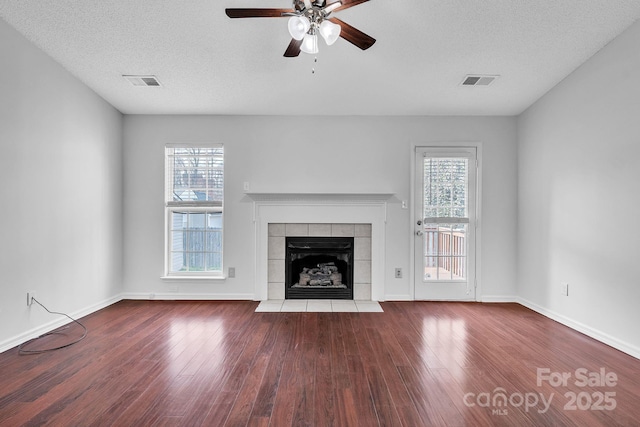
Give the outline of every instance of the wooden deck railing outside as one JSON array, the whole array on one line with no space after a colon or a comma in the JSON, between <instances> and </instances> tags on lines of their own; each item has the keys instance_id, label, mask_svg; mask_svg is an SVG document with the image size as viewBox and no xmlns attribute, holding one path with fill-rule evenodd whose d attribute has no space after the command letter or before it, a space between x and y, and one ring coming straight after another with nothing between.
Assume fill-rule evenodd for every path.
<instances>
[{"instance_id":1,"label":"wooden deck railing outside","mask_svg":"<svg viewBox=\"0 0 640 427\"><path fill-rule=\"evenodd\" d=\"M425 226L425 269L444 271L447 276L453 275L446 278L466 278L466 233L453 230L449 227L437 226L433 227ZM437 277L431 277L431 279L437 279Z\"/></svg>"}]
</instances>

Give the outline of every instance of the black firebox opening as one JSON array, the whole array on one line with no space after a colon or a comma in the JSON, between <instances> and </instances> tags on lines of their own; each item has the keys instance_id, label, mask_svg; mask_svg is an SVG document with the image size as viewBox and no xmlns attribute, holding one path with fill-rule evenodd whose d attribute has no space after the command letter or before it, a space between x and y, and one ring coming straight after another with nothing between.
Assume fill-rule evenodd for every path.
<instances>
[{"instance_id":1,"label":"black firebox opening","mask_svg":"<svg viewBox=\"0 0 640 427\"><path fill-rule=\"evenodd\" d=\"M353 253L354 241L353 237L286 237L285 286L285 299L353 299Z\"/></svg>"}]
</instances>

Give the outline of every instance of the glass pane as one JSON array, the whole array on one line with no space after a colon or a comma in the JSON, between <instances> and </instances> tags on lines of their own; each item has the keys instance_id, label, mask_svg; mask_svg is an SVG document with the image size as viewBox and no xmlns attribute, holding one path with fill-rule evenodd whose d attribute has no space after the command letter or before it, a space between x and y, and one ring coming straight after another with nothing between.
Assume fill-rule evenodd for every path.
<instances>
[{"instance_id":1,"label":"glass pane","mask_svg":"<svg viewBox=\"0 0 640 427\"><path fill-rule=\"evenodd\" d=\"M469 199L470 184L469 177L470 159L466 157L454 157L425 157L421 160L423 164L423 193L424 197L423 206L423 214L426 221L423 230L424 257L423 259L424 281L466 281L468 277L467 273L469 234L468 236L470 216Z\"/></svg>"},{"instance_id":2,"label":"glass pane","mask_svg":"<svg viewBox=\"0 0 640 427\"><path fill-rule=\"evenodd\" d=\"M437 280L438 269L437 268L438 259L434 256L425 256L424 269L424 281L433 280Z\"/></svg>"},{"instance_id":3,"label":"glass pane","mask_svg":"<svg viewBox=\"0 0 640 427\"><path fill-rule=\"evenodd\" d=\"M221 230L222 228L222 213L220 212L216 212L214 213L208 213L207 216L207 228L212 229Z\"/></svg>"},{"instance_id":4,"label":"glass pane","mask_svg":"<svg viewBox=\"0 0 640 427\"><path fill-rule=\"evenodd\" d=\"M466 279L466 257L452 257L452 270L451 268L452 275L452 279L459 280Z\"/></svg>"},{"instance_id":5,"label":"glass pane","mask_svg":"<svg viewBox=\"0 0 640 427\"><path fill-rule=\"evenodd\" d=\"M468 159L464 158L424 158L424 218L445 217L466 218L468 214L467 212L468 170Z\"/></svg>"},{"instance_id":6,"label":"glass pane","mask_svg":"<svg viewBox=\"0 0 640 427\"><path fill-rule=\"evenodd\" d=\"M207 270L210 271L220 271L222 268L222 260L221 253L208 253L207 256Z\"/></svg>"},{"instance_id":7,"label":"glass pane","mask_svg":"<svg viewBox=\"0 0 640 427\"><path fill-rule=\"evenodd\" d=\"M467 248L467 224L424 224L424 280L466 280Z\"/></svg>"},{"instance_id":8,"label":"glass pane","mask_svg":"<svg viewBox=\"0 0 640 427\"><path fill-rule=\"evenodd\" d=\"M438 227L439 242L439 246L438 248L440 256L447 256L451 254L452 242L452 238L451 231L450 227L443 226Z\"/></svg>"},{"instance_id":9,"label":"glass pane","mask_svg":"<svg viewBox=\"0 0 640 427\"><path fill-rule=\"evenodd\" d=\"M170 250L174 252L180 252L185 250L186 246L186 234L182 231L172 231L171 234L171 245Z\"/></svg>"},{"instance_id":10,"label":"glass pane","mask_svg":"<svg viewBox=\"0 0 640 427\"><path fill-rule=\"evenodd\" d=\"M221 231L212 231L207 233L206 239L206 248L208 252L217 252L222 253L222 235Z\"/></svg>"},{"instance_id":11,"label":"glass pane","mask_svg":"<svg viewBox=\"0 0 640 427\"><path fill-rule=\"evenodd\" d=\"M431 224L426 224L424 230L424 240L425 256L438 255L438 244L439 246L438 238L439 234L437 225Z\"/></svg>"},{"instance_id":12,"label":"glass pane","mask_svg":"<svg viewBox=\"0 0 640 427\"><path fill-rule=\"evenodd\" d=\"M172 214L171 225L171 229L174 230L182 230L186 228L188 219L188 214L184 213L174 212Z\"/></svg>"},{"instance_id":13,"label":"glass pane","mask_svg":"<svg viewBox=\"0 0 640 427\"><path fill-rule=\"evenodd\" d=\"M222 203L223 197L223 186L224 182L223 175L224 164L222 147L186 147L182 148L166 148L168 173L169 178L167 201L209 202L214 201Z\"/></svg>"},{"instance_id":14,"label":"glass pane","mask_svg":"<svg viewBox=\"0 0 640 427\"><path fill-rule=\"evenodd\" d=\"M455 256L466 256L467 252L466 238L467 234L467 224L454 224L451 228L451 237L452 241L451 254Z\"/></svg>"},{"instance_id":15,"label":"glass pane","mask_svg":"<svg viewBox=\"0 0 640 427\"><path fill-rule=\"evenodd\" d=\"M222 271L222 213L218 212L171 212L171 226L169 247L170 251L170 272L195 271Z\"/></svg>"},{"instance_id":16,"label":"glass pane","mask_svg":"<svg viewBox=\"0 0 640 427\"><path fill-rule=\"evenodd\" d=\"M440 257L439 260L439 265L438 270L439 280L450 280L452 279L451 268L451 260L450 258L445 256L446 257Z\"/></svg>"},{"instance_id":17,"label":"glass pane","mask_svg":"<svg viewBox=\"0 0 640 427\"><path fill-rule=\"evenodd\" d=\"M188 253L188 271L205 271L205 257L203 253L199 252L193 253Z\"/></svg>"},{"instance_id":18,"label":"glass pane","mask_svg":"<svg viewBox=\"0 0 640 427\"><path fill-rule=\"evenodd\" d=\"M172 251L170 255L171 258L170 263L170 272L181 272L187 270L185 253L181 251L177 252Z\"/></svg>"},{"instance_id":19,"label":"glass pane","mask_svg":"<svg viewBox=\"0 0 640 427\"><path fill-rule=\"evenodd\" d=\"M193 230L196 229L200 230L205 228L206 220L206 214L204 213L190 213L189 216L189 228Z\"/></svg>"}]
</instances>

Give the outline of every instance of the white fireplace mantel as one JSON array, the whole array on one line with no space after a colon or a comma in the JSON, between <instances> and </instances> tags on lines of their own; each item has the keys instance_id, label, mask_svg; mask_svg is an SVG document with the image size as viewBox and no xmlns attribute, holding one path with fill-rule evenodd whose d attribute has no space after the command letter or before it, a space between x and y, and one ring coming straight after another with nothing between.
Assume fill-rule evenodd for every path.
<instances>
[{"instance_id":1,"label":"white fireplace mantel","mask_svg":"<svg viewBox=\"0 0 640 427\"><path fill-rule=\"evenodd\" d=\"M247 192L246 195L256 202L272 202L295 201L318 202L348 202L352 203L373 202L386 202L395 195L392 193L319 193L267 192Z\"/></svg>"},{"instance_id":2,"label":"white fireplace mantel","mask_svg":"<svg viewBox=\"0 0 640 427\"><path fill-rule=\"evenodd\" d=\"M371 224L371 261L372 265L371 278L371 300L381 302L384 298L385 257L385 235L387 203L394 194L384 193L289 193L259 192L261 193L245 193L254 203L255 249L255 300L266 300L268 293L268 224L273 223L340 223Z\"/></svg>"}]
</instances>

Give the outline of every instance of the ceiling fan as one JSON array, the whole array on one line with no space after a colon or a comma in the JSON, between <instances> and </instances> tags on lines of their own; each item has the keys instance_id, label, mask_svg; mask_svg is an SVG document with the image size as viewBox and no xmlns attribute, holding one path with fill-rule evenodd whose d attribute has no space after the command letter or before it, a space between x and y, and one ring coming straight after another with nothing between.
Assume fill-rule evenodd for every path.
<instances>
[{"instance_id":1,"label":"ceiling fan","mask_svg":"<svg viewBox=\"0 0 640 427\"><path fill-rule=\"evenodd\" d=\"M297 57L302 52L314 54L318 52L318 34L322 37L328 45L333 44L339 36L363 50L367 49L375 43L375 39L337 18L331 16L332 13L352 7L370 0L293 0L292 8L288 9L280 8L226 8L226 15L232 18L289 17L288 28L292 39L284 54L285 57Z\"/></svg>"}]
</instances>

